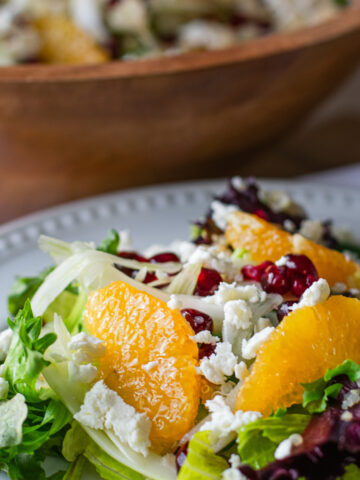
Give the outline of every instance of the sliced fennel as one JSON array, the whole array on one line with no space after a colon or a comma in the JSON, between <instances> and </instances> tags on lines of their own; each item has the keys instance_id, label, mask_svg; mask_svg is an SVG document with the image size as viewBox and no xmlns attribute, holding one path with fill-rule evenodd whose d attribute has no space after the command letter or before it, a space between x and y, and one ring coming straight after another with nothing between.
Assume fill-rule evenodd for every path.
<instances>
[{"instance_id":1,"label":"sliced fennel","mask_svg":"<svg viewBox=\"0 0 360 480\"><path fill-rule=\"evenodd\" d=\"M193 264L189 264L183 268L183 269L179 274L175 276L167 288L166 291L171 294L184 294L193 295L201 269L201 263L195 263Z\"/></svg>"}]
</instances>

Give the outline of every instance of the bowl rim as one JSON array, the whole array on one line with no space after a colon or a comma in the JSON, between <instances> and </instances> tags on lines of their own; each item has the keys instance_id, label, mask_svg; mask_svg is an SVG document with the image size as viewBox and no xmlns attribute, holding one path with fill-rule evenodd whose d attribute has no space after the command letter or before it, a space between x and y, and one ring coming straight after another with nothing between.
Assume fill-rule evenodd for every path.
<instances>
[{"instance_id":1,"label":"bowl rim","mask_svg":"<svg viewBox=\"0 0 360 480\"><path fill-rule=\"evenodd\" d=\"M230 66L236 63L243 63L290 52L329 42L354 33L360 29L360 0L354 0L353 4L348 7L334 18L320 24L289 32L275 33L252 40L247 43L233 46L223 49L201 52L188 53L166 57L152 58L128 62L114 61L93 65L46 65L42 64L22 65L0 67L0 83L34 83L41 82L52 83L120 79L169 75L201 70Z\"/></svg>"}]
</instances>

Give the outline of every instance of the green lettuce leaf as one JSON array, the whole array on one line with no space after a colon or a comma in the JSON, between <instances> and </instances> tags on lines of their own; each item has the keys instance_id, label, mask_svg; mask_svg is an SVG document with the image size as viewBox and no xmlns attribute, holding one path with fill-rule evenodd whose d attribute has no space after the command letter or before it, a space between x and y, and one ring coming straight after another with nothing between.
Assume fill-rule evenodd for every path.
<instances>
[{"instance_id":1,"label":"green lettuce leaf","mask_svg":"<svg viewBox=\"0 0 360 480\"><path fill-rule=\"evenodd\" d=\"M0 424L3 428L2 443L0 450L0 468L7 470L11 480L41 480L46 478L42 465L46 455L50 454L59 456L61 445L67 426L71 420L71 414L41 378L42 371L50 363L45 360L43 355L45 351L56 339L56 335L52 333L41 336L42 320L33 316L29 300L27 300L23 310L19 311L14 320L8 320L9 325L13 332L11 344L4 366L4 377L9 384L8 400L0 404Z\"/></svg>"},{"instance_id":2,"label":"green lettuce leaf","mask_svg":"<svg viewBox=\"0 0 360 480\"><path fill-rule=\"evenodd\" d=\"M242 461L253 468L258 469L265 466L274 460L274 454L278 445L292 434L297 433L301 434L306 427L310 419L310 415L302 414L286 414L280 416L275 415L265 418L261 418L241 428L238 434L238 452Z\"/></svg>"},{"instance_id":3,"label":"green lettuce leaf","mask_svg":"<svg viewBox=\"0 0 360 480\"><path fill-rule=\"evenodd\" d=\"M8 309L10 313L15 316L24 306L27 299L31 299L54 267L51 267L41 272L38 276L32 277L16 277L15 281L12 286L10 292L8 296Z\"/></svg>"},{"instance_id":4,"label":"green lettuce leaf","mask_svg":"<svg viewBox=\"0 0 360 480\"><path fill-rule=\"evenodd\" d=\"M206 431L202 431L195 434L192 438L189 443L187 456L185 461L179 472L178 480L217 480L222 478L222 472L228 468L228 462L222 457L214 453L211 443L209 439L210 432Z\"/></svg>"},{"instance_id":5,"label":"green lettuce leaf","mask_svg":"<svg viewBox=\"0 0 360 480\"><path fill-rule=\"evenodd\" d=\"M326 410L329 398L336 398L342 388L342 384L334 381L335 378L341 375L345 375L353 382L357 382L360 378L360 366L351 360L347 360L335 368L327 370L323 378L317 380L311 383L303 384L305 390L303 396L303 407L310 413L320 413Z\"/></svg>"},{"instance_id":6,"label":"green lettuce leaf","mask_svg":"<svg viewBox=\"0 0 360 480\"><path fill-rule=\"evenodd\" d=\"M117 254L120 242L120 237L118 232L114 229L110 229L107 234L106 238L101 242L97 249L97 250L114 255L116 255Z\"/></svg>"},{"instance_id":7,"label":"green lettuce leaf","mask_svg":"<svg viewBox=\"0 0 360 480\"><path fill-rule=\"evenodd\" d=\"M342 480L359 480L360 476L360 468L353 464L346 467L345 474L341 479Z\"/></svg>"}]
</instances>

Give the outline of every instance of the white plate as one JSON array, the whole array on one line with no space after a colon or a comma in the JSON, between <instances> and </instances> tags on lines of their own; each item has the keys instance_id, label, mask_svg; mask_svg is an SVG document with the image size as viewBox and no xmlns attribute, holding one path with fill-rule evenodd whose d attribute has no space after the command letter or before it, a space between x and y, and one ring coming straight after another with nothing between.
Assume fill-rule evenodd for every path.
<instances>
[{"instance_id":1,"label":"white plate","mask_svg":"<svg viewBox=\"0 0 360 480\"><path fill-rule=\"evenodd\" d=\"M51 260L37 248L37 238L42 233L68 240L101 241L109 228L127 229L131 231L135 245L140 249L154 243L165 244L177 238L188 239L189 223L207 211L211 197L225 188L225 180L173 184L133 190L105 195L67 204L40 212L9 223L0 227L0 327L4 325L7 313L6 308L6 296L15 275L34 275L50 264ZM350 188L327 186L301 182L277 181L262 181L265 187L286 189L296 201L305 207L312 218L327 219L332 218L337 225L350 227L360 239L360 192Z\"/></svg>"},{"instance_id":2,"label":"white plate","mask_svg":"<svg viewBox=\"0 0 360 480\"><path fill-rule=\"evenodd\" d=\"M133 190L96 197L50 209L20 219L0 227L0 328L5 325L6 313L6 296L15 275L34 275L51 263L50 259L37 249L37 238L42 233L68 240L80 240L100 242L109 228L130 229L137 248L141 249L153 243L167 243L177 238L188 239L189 223L207 211L212 195L222 191L225 187L225 181L205 181L169 185ZM265 187L287 190L296 201L305 207L312 218L331 219L339 226L349 226L360 239L360 192L350 188L338 188L301 182L277 181L262 181ZM96 478L89 471L85 477L90 480ZM0 479L8 478L0 473Z\"/></svg>"}]
</instances>

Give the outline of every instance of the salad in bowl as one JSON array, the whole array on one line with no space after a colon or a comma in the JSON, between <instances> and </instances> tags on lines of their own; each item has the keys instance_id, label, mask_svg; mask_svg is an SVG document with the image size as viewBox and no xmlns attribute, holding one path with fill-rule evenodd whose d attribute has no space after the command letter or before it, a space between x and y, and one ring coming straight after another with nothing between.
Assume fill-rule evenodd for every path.
<instances>
[{"instance_id":1,"label":"salad in bowl","mask_svg":"<svg viewBox=\"0 0 360 480\"><path fill-rule=\"evenodd\" d=\"M144 251L134 251L128 231L111 230L99 245L77 241L72 243L46 236L39 237L39 247L51 257L48 269L31 277L18 277L8 295L8 328L0 333L0 467L13 480L29 479L79 480L91 463L102 479L167 480L352 480L360 478L360 251L350 234L328 222L313 220L284 191L266 191L253 180L230 179L227 189L212 201L205 216L192 224L190 241L174 240L170 245L151 245ZM49 457L61 459L59 470L49 474L43 462Z\"/></svg>"},{"instance_id":2,"label":"salad in bowl","mask_svg":"<svg viewBox=\"0 0 360 480\"><path fill-rule=\"evenodd\" d=\"M333 17L351 2L346 0L75 0L1 0L0 5L0 65L35 62L52 63L102 63L111 59L130 60L146 57L168 56L190 51L219 49L245 42L272 32L293 30L321 23Z\"/></svg>"}]
</instances>

